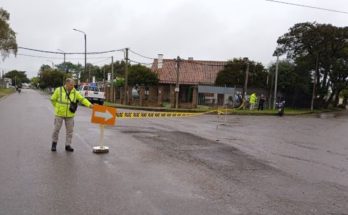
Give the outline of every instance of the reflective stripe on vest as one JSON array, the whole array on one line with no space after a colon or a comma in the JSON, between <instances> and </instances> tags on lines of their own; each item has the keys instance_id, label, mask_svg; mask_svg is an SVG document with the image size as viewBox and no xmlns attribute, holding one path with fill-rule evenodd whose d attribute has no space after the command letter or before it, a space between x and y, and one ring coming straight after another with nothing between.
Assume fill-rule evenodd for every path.
<instances>
[{"instance_id":1,"label":"reflective stripe on vest","mask_svg":"<svg viewBox=\"0 0 348 215\"><path fill-rule=\"evenodd\" d=\"M62 103L62 87L60 87L60 98L59 103L63 104Z\"/></svg>"}]
</instances>

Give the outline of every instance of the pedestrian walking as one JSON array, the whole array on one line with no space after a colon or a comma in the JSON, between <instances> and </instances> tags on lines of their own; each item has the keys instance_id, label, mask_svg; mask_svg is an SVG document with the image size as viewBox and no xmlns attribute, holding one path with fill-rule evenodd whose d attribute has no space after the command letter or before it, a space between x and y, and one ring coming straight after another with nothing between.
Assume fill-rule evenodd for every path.
<instances>
[{"instance_id":1,"label":"pedestrian walking","mask_svg":"<svg viewBox=\"0 0 348 215\"><path fill-rule=\"evenodd\" d=\"M264 95L262 93L259 100L258 109L259 110L263 110L264 109L264 105L265 101L266 100Z\"/></svg>"},{"instance_id":2,"label":"pedestrian walking","mask_svg":"<svg viewBox=\"0 0 348 215\"><path fill-rule=\"evenodd\" d=\"M249 99L250 110L252 110L256 107L255 106L257 99L256 93L252 93Z\"/></svg>"},{"instance_id":3,"label":"pedestrian walking","mask_svg":"<svg viewBox=\"0 0 348 215\"><path fill-rule=\"evenodd\" d=\"M77 91L74 87L74 80L70 78L66 78L65 85L60 87L56 88L51 98L52 105L54 106L55 119L54 122L54 130L52 136L52 142L51 151L56 151L56 148L58 140L59 132L61 128L64 120L66 129L66 135L65 150L69 152L73 152L75 150L71 146L72 139L73 135L74 122L74 118L77 107L78 102L82 103L85 107L93 108L93 105Z\"/></svg>"}]
</instances>

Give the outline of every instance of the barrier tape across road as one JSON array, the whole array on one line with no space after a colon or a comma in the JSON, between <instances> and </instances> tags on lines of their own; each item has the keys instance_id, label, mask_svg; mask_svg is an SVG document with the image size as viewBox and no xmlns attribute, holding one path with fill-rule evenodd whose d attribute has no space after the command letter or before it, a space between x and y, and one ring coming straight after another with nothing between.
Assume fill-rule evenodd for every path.
<instances>
[{"instance_id":1,"label":"barrier tape across road","mask_svg":"<svg viewBox=\"0 0 348 215\"><path fill-rule=\"evenodd\" d=\"M218 114L222 114L220 112L216 110L214 110L210 111L197 113L185 112L122 112L116 113L116 118L123 119L150 118L168 118L181 117L185 117L196 116L214 112L218 112Z\"/></svg>"}]
</instances>

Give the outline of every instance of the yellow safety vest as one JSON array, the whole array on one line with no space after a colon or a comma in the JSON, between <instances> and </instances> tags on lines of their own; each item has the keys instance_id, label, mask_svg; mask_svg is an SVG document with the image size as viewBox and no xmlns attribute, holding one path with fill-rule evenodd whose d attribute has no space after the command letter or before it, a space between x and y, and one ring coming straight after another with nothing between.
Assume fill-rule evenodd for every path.
<instances>
[{"instance_id":1,"label":"yellow safety vest","mask_svg":"<svg viewBox=\"0 0 348 215\"><path fill-rule=\"evenodd\" d=\"M88 107L92 104L78 92L77 92L75 88L74 88L70 91L69 95L70 100L68 98L68 96L67 91L63 88L65 87L58 87L60 88L56 88L52 96L51 97L51 101L55 111L54 111L56 116L63 117L74 117L75 113L70 112L69 108L70 102L71 99L72 102L77 102L77 101Z\"/></svg>"}]
</instances>

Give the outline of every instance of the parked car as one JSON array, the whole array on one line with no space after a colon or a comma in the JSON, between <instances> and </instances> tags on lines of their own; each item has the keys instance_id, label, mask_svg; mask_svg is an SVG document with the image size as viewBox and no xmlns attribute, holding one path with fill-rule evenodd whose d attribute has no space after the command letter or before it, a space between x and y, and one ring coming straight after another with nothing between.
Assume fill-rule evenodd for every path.
<instances>
[{"instance_id":1,"label":"parked car","mask_svg":"<svg viewBox=\"0 0 348 215\"><path fill-rule=\"evenodd\" d=\"M78 90L81 95L82 95L92 103L96 103L102 105L104 104L105 98L105 93L100 91L100 90L96 85L92 85L88 84L86 85L81 85Z\"/></svg>"}]
</instances>

